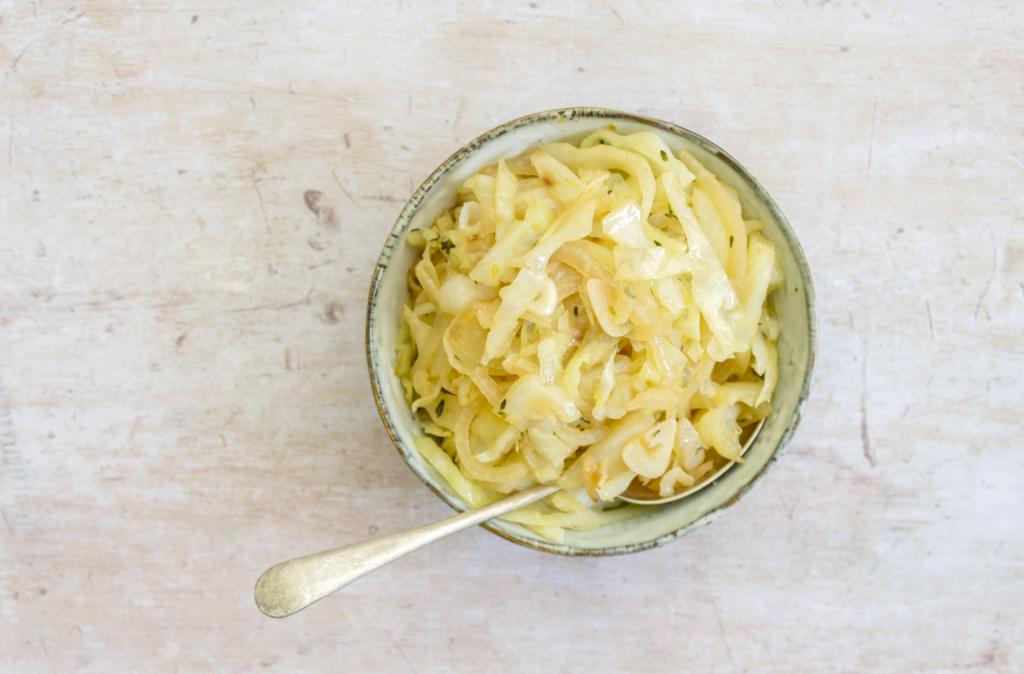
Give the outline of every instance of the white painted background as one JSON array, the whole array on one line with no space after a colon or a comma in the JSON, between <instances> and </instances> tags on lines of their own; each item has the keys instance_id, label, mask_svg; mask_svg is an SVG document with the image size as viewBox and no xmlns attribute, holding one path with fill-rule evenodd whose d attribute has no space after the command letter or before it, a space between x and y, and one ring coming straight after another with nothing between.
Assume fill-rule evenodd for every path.
<instances>
[{"instance_id":1,"label":"white painted background","mask_svg":"<svg viewBox=\"0 0 1024 674\"><path fill-rule=\"evenodd\" d=\"M1014 2L809 2L661 3L651 0L419 3L286 2L144 3L0 1L0 672L503 672L524 671L851 672L1011 672L1024 670L1024 442L1024 10ZM482 530L468 531L407 558L285 622L264 618L252 603L252 586L264 568L288 557L428 522L451 512L411 474L387 440L370 395L363 345L365 300L375 259L404 201L437 164L477 134L527 112L579 104L613 107L677 122L723 145L760 178L801 235L818 288L821 350L812 402L794 445L770 478L720 522L665 549L612 559L566 559L520 548ZM302 202L307 189L322 190L340 216L336 230L323 226Z\"/></svg>"}]
</instances>

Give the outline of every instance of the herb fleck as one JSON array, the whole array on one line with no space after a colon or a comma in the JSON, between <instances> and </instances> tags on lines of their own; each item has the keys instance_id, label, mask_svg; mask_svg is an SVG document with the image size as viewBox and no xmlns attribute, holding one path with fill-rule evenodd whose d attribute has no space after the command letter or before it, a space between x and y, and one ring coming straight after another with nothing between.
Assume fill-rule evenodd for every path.
<instances>
[{"instance_id":1,"label":"herb fleck","mask_svg":"<svg viewBox=\"0 0 1024 674\"><path fill-rule=\"evenodd\" d=\"M731 236L729 238L729 247L732 248L733 246L734 238L735 237Z\"/></svg>"},{"instance_id":2,"label":"herb fleck","mask_svg":"<svg viewBox=\"0 0 1024 674\"><path fill-rule=\"evenodd\" d=\"M604 139L599 139L598 141L600 145L605 145L606 143Z\"/></svg>"},{"instance_id":3,"label":"herb fleck","mask_svg":"<svg viewBox=\"0 0 1024 674\"><path fill-rule=\"evenodd\" d=\"M430 243L437 243L440 249L444 254L446 258L448 253L451 249L455 247L455 243L448 239L442 239L439 233L435 238L427 240Z\"/></svg>"},{"instance_id":4,"label":"herb fleck","mask_svg":"<svg viewBox=\"0 0 1024 674\"><path fill-rule=\"evenodd\" d=\"M445 404L445 400L443 398L439 403L435 409L436 416L440 417L443 412Z\"/></svg>"},{"instance_id":5,"label":"herb fleck","mask_svg":"<svg viewBox=\"0 0 1024 674\"><path fill-rule=\"evenodd\" d=\"M589 424L592 422L588 419L584 417L581 417L581 419L584 423Z\"/></svg>"},{"instance_id":6,"label":"herb fleck","mask_svg":"<svg viewBox=\"0 0 1024 674\"><path fill-rule=\"evenodd\" d=\"M624 290L625 294L628 296L632 299L636 299L636 295L635 292L631 286L626 286Z\"/></svg>"},{"instance_id":7,"label":"herb fleck","mask_svg":"<svg viewBox=\"0 0 1024 674\"><path fill-rule=\"evenodd\" d=\"M507 400L505 399L503 399L500 404L499 410L504 410L506 406L507 402Z\"/></svg>"},{"instance_id":8,"label":"herb fleck","mask_svg":"<svg viewBox=\"0 0 1024 674\"><path fill-rule=\"evenodd\" d=\"M667 153L663 150L659 152L663 161L668 161L668 157Z\"/></svg>"},{"instance_id":9,"label":"herb fleck","mask_svg":"<svg viewBox=\"0 0 1024 674\"><path fill-rule=\"evenodd\" d=\"M658 433L659 435L661 431L661 429L657 429L652 437L657 437Z\"/></svg>"},{"instance_id":10,"label":"herb fleck","mask_svg":"<svg viewBox=\"0 0 1024 674\"><path fill-rule=\"evenodd\" d=\"M659 241L655 240L654 242L657 247L662 247L662 245Z\"/></svg>"},{"instance_id":11,"label":"herb fleck","mask_svg":"<svg viewBox=\"0 0 1024 674\"><path fill-rule=\"evenodd\" d=\"M579 308L578 306L574 306L573 309L574 316L577 316L578 318L579 312Z\"/></svg>"}]
</instances>

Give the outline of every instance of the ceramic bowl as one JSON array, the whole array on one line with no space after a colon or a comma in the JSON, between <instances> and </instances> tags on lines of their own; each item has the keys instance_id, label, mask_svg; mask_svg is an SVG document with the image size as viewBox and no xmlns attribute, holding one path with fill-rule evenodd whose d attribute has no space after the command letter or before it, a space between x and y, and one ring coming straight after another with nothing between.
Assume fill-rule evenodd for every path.
<instances>
[{"instance_id":1,"label":"ceramic bowl","mask_svg":"<svg viewBox=\"0 0 1024 674\"><path fill-rule=\"evenodd\" d=\"M423 433L407 403L401 383L395 375L394 343L402 304L406 296L406 274L421 252L405 242L409 230L430 227L435 214L454 205L456 188L487 165L548 141L577 141L599 128L614 128L620 135L644 131L656 133L676 154L683 147L738 192L745 218L761 220L766 235L775 245L786 272L786 288L777 292L775 301L783 328L778 342L779 381L772 399L774 411L745 455L746 463L732 468L706 488L692 496L663 506L653 506L641 516L588 532L566 531L564 543L552 543L518 524L493 519L483 526L506 539L540 550L569 555L611 555L637 552L668 544L712 522L736 504L760 482L780 458L794 435L807 401L812 380L817 346L817 320L810 272L800 244L782 212L756 179L729 154L703 137L670 123L606 109L572 108L533 114L507 123L478 137L447 160L417 189L401 213L383 249L373 277L369 296L367 326L367 350L373 393L391 439L412 471L443 500L460 512L469 507L414 448L413 438Z\"/></svg>"}]
</instances>

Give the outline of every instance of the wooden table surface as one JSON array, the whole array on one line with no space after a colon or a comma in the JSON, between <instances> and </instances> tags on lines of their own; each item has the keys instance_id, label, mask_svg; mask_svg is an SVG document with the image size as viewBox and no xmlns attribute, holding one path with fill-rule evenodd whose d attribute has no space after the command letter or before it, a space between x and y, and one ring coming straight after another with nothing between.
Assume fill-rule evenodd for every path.
<instances>
[{"instance_id":1,"label":"wooden table surface","mask_svg":"<svg viewBox=\"0 0 1024 674\"><path fill-rule=\"evenodd\" d=\"M1024 669L1024 58L1024 10L1013 2L890 2L659 3L654 0L493 3L141 3L0 1L0 668L1 672L608 672L1018 672ZM387 438L372 400L364 351L365 301L376 258L402 206L419 183L452 152L492 126L530 112L574 105L603 105L672 121L717 141L761 179L800 235L817 284L821 351L811 403L795 442L772 475L745 502L716 524L664 549L618 558L572 560L519 547L477 528L413 554L294 617L275 622L256 611L251 589L263 569L286 558L428 522L451 513L408 469ZM321 190L338 220L321 222L303 203L306 190Z\"/></svg>"}]
</instances>

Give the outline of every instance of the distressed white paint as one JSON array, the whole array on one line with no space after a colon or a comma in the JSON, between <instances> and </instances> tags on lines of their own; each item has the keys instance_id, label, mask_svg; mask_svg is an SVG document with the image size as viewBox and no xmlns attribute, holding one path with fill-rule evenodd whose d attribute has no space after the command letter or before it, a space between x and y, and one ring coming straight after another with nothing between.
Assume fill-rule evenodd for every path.
<instances>
[{"instance_id":1,"label":"distressed white paint","mask_svg":"<svg viewBox=\"0 0 1024 674\"><path fill-rule=\"evenodd\" d=\"M1024 14L1011 3L703 3L697 6L616 0L607 3L269 4L0 3L0 573L0 671L114 671L626 671L662 667L696 672L1019 671L1024 665L1023 443L1024 373L1024 97ZM536 110L579 104L604 105L675 121L722 144L760 178L799 232L815 274L821 321L821 358L809 413L787 457L750 499L713 526L662 550L617 559L563 559L516 547L482 530L469 531L397 563L285 622L267 620L253 607L251 588L262 569L284 558L443 517L449 510L418 482L388 443L370 396L362 344L366 290L377 253L413 187L455 149L495 124ZM340 215L339 229L325 228L304 206L307 189L321 190Z\"/></svg>"}]
</instances>

